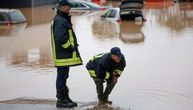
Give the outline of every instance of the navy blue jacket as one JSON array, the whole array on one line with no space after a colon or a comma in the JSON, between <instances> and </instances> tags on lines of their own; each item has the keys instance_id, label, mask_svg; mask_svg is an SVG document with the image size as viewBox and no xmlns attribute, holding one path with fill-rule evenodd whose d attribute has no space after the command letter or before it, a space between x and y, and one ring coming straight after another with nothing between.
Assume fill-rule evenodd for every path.
<instances>
[{"instance_id":1,"label":"navy blue jacket","mask_svg":"<svg viewBox=\"0 0 193 110\"><path fill-rule=\"evenodd\" d=\"M96 75L96 77L100 78L101 79L105 79L107 73L111 74L110 75L108 79L111 79L113 75L113 72L115 72L117 77L119 77L124 69L126 65L126 62L124 56L122 56L120 63L116 63L111 57L111 53L106 53L104 54L100 54L96 55L88 62L86 66L87 70L94 70Z\"/></svg>"},{"instance_id":2,"label":"navy blue jacket","mask_svg":"<svg viewBox=\"0 0 193 110\"><path fill-rule=\"evenodd\" d=\"M78 50L78 46L77 39L72 27L71 18L68 13L65 13L58 10L57 13L58 14L54 17L53 22L51 27L52 37L52 46L54 61L55 66L73 66L82 64L82 61Z\"/></svg>"}]
</instances>

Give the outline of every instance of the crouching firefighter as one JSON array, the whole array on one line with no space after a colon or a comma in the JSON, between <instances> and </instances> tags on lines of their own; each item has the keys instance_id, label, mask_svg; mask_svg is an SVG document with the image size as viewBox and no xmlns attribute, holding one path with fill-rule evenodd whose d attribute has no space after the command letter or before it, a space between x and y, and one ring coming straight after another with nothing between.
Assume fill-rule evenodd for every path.
<instances>
[{"instance_id":1,"label":"crouching firefighter","mask_svg":"<svg viewBox=\"0 0 193 110\"><path fill-rule=\"evenodd\" d=\"M70 6L69 2L66 0L61 0L58 5L57 10L57 15L54 17L51 28L52 35L51 36L52 44L53 58L55 66L57 69L56 88L57 95L56 93L57 100L56 107L65 108L72 108L77 106L77 103L71 100L71 99L69 96L69 90L67 85L67 81L69 74L69 67L71 66L82 65L82 61L80 56L79 54L77 40L74 32L72 28L71 18L69 14Z\"/></svg>"},{"instance_id":2,"label":"crouching firefighter","mask_svg":"<svg viewBox=\"0 0 193 110\"><path fill-rule=\"evenodd\" d=\"M110 94L114 87L117 82L117 80L120 76L126 65L126 62L124 56L121 52L121 50L117 47L115 47L111 49L109 53L105 53L96 55L92 58L89 61L86 66L87 69L90 75L93 79L96 85L96 89L98 97L99 105L110 104L113 102L108 100ZM104 91L103 84L105 81L107 84L107 85Z\"/></svg>"}]
</instances>

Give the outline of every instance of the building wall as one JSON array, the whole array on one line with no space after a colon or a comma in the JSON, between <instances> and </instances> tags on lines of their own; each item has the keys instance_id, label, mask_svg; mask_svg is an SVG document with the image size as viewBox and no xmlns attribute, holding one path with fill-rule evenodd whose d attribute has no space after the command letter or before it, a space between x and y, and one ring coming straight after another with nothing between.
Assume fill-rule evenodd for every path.
<instances>
[{"instance_id":1,"label":"building wall","mask_svg":"<svg viewBox=\"0 0 193 110\"><path fill-rule=\"evenodd\" d=\"M1 0L0 3L0 8L19 8L26 7L39 6L43 5L56 3L57 0Z\"/></svg>"}]
</instances>

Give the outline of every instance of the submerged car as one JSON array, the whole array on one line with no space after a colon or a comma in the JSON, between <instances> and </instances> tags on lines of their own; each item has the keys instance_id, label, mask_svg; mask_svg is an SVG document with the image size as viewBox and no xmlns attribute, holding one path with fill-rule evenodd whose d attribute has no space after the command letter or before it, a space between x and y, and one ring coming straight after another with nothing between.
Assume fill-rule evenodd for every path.
<instances>
[{"instance_id":1,"label":"submerged car","mask_svg":"<svg viewBox=\"0 0 193 110\"><path fill-rule=\"evenodd\" d=\"M100 6L97 4L87 1L69 1L69 2L71 5L71 10L104 10L108 8L106 7Z\"/></svg>"},{"instance_id":2,"label":"submerged car","mask_svg":"<svg viewBox=\"0 0 193 110\"><path fill-rule=\"evenodd\" d=\"M118 8L113 8L108 10L101 16L101 20L104 21L100 24L107 25L108 27L108 28L103 30L110 30L109 32L105 32L109 34L107 35L111 35L111 33L115 34L113 36L117 35L114 33L113 32L119 33L119 36L122 41L126 43L139 43L144 42L145 36L142 30L143 24L144 23L140 20L139 22L137 18L137 21L130 21L126 20L121 20L119 12L120 12L120 9ZM100 33L104 33L102 28ZM139 18L143 19L140 17L136 17ZM112 30L114 31L111 31Z\"/></svg>"},{"instance_id":3,"label":"submerged car","mask_svg":"<svg viewBox=\"0 0 193 110\"><path fill-rule=\"evenodd\" d=\"M132 18L132 19L128 17L122 18L120 14L120 8L111 8L109 9L105 12L105 13L101 15L101 19L107 19L111 21L115 21L118 22L126 20L130 20L141 21L145 21L146 20L143 15L139 16L134 16L136 17L132 16L133 17L135 18Z\"/></svg>"},{"instance_id":4,"label":"submerged car","mask_svg":"<svg viewBox=\"0 0 193 110\"><path fill-rule=\"evenodd\" d=\"M142 11L144 4L143 0L125 0L121 2L120 9L120 15L121 19L133 20L137 17L142 17L143 19L143 15Z\"/></svg>"},{"instance_id":5,"label":"submerged car","mask_svg":"<svg viewBox=\"0 0 193 110\"><path fill-rule=\"evenodd\" d=\"M26 18L24 16L21 12L20 10L16 9L0 9L0 24L17 24L26 22Z\"/></svg>"},{"instance_id":6,"label":"submerged car","mask_svg":"<svg viewBox=\"0 0 193 110\"><path fill-rule=\"evenodd\" d=\"M69 2L71 6L71 11L78 10L105 10L108 8L106 7L100 6L97 4L87 1L72 1L74 0L70 1ZM54 10L56 11L58 5L57 3L53 9Z\"/></svg>"}]
</instances>

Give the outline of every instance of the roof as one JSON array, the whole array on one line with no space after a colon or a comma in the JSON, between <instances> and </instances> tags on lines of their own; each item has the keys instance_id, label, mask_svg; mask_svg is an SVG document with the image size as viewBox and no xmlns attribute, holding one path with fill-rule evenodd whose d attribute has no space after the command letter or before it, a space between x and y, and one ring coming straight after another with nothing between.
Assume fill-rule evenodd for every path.
<instances>
[{"instance_id":1,"label":"roof","mask_svg":"<svg viewBox=\"0 0 193 110\"><path fill-rule=\"evenodd\" d=\"M1 12L10 13L8 12L19 11L16 9L4 9L0 8L0 12Z\"/></svg>"}]
</instances>

